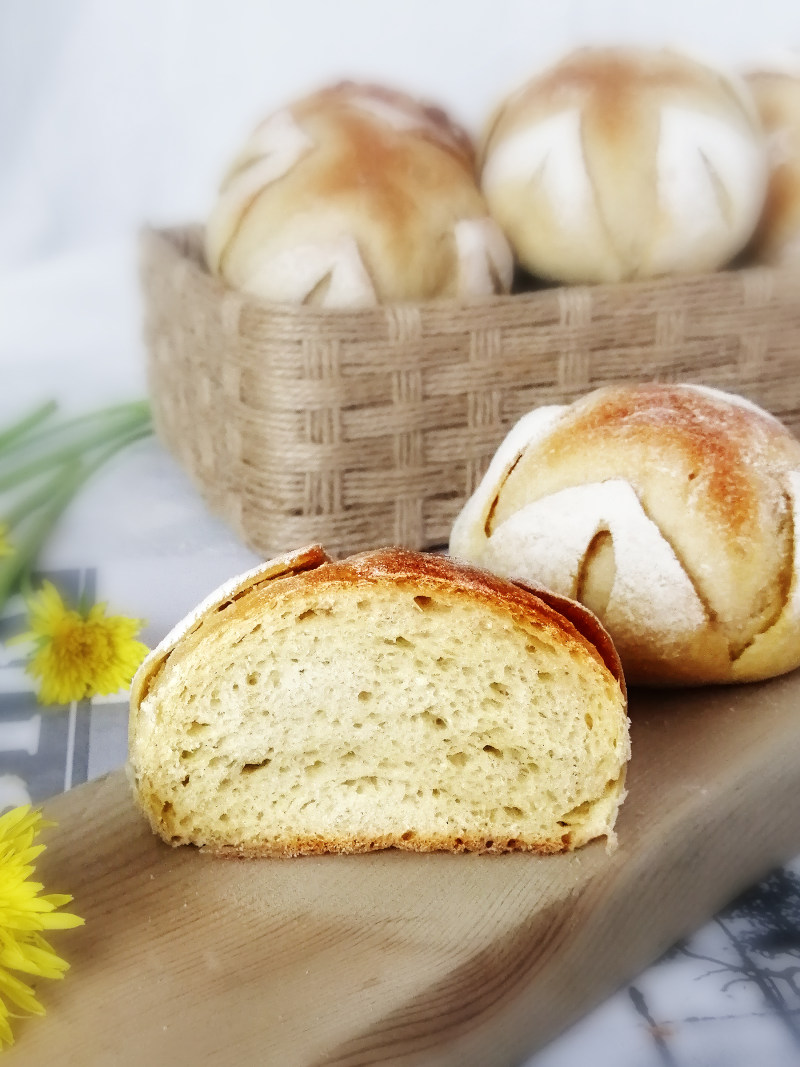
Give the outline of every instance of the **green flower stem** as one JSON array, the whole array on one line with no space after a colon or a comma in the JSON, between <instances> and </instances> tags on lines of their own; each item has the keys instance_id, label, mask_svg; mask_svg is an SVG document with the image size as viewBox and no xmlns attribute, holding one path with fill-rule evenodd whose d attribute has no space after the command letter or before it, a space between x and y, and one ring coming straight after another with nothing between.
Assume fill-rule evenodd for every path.
<instances>
[{"instance_id":1,"label":"green flower stem","mask_svg":"<svg viewBox=\"0 0 800 1067\"><path fill-rule=\"evenodd\" d=\"M49 418L57 409L56 401L48 401L0 433L0 452L17 446L25 441L29 434Z\"/></svg>"},{"instance_id":2,"label":"green flower stem","mask_svg":"<svg viewBox=\"0 0 800 1067\"><path fill-rule=\"evenodd\" d=\"M150 406L147 400L142 400L115 405L66 420L60 423L45 428L32 438L22 442L26 447L37 447L70 435L85 428L93 429L102 428L105 423L112 427L117 423L145 421L150 418Z\"/></svg>"},{"instance_id":3,"label":"green flower stem","mask_svg":"<svg viewBox=\"0 0 800 1067\"><path fill-rule=\"evenodd\" d=\"M77 492L90 477L116 454L133 443L150 435L152 431L149 426L141 426L109 443L105 449L90 461L72 458L61 464L56 475L42 492L40 506L26 514L25 535L14 554L0 563L0 613L9 598L17 588L30 581L30 573L41 550L60 517Z\"/></svg>"},{"instance_id":4,"label":"green flower stem","mask_svg":"<svg viewBox=\"0 0 800 1067\"><path fill-rule=\"evenodd\" d=\"M82 440L54 449L23 463L0 476L0 491L6 491L51 470L55 467L73 459L79 459L86 453L107 443L110 438L123 438L133 432L146 429L150 433L150 417L148 412L145 418L140 412L120 421L113 427L105 426L85 436Z\"/></svg>"},{"instance_id":5,"label":"green flower stem","mask_svg":"<svg viewBox=\"0 0 800 1067\"><path fill-rule=\"evenodd\" d=\"M122 449L137 441L152 435L152 427L148 420L147 424L132 428L127 434L109 443L108 447L90 463L79 485L94 473Z\"/></svg>"},{"instance_id":6,"label":"green flower stem","mask_svg":"<svg viewBox=\"0 0 800 1067\"><path fill-rule=\"evenodd\" d=\"M81 467L77 462L60 470L60 484L50 499L48 506L41 509L32 516L26 530L24 539L18 546L13 555L5 559L0 567L0 612L17 587L28 580L33 564L52 529L80 483L78 473Z\"/></svg>"},{"instance_id":7,"label":"green flower stem","mask_svg":"<svg viewBox=\"0 0 800 1067\"><path fill-rule=\"evenodd\" d=\"M15 507L5 511L3 515L4 524L9 530L13 530L31 514L50 502L58 495L64 483L65 469L66 464L59 467L54 477L38 487L35 491L18 502ZM73 461L73 466L77 469L78 461Z\"/></svg>"}]
</instances>

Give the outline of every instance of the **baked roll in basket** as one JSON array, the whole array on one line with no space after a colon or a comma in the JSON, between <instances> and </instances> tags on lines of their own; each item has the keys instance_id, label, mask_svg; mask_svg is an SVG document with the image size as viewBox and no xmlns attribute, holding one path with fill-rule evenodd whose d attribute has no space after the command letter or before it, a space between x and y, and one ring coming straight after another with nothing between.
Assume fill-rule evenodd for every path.
<instances>
[{"instance_id":1,"label":"baked roll in basket","mask_svg":"<svg viewBox=\"0 0 800 1067\"><path fill-rule=\"evenodd\" d=\"M712 271L725 265L745 247L759 219L766 190L766 158L762 132L753 100L742 80L681 53L667 50L586 48L573 52L510 95L497 110L485 136L481 154L481 184L494 217L499 221L524 266L535 275L568 283L611 282L676 273Z\"/></svg>"},{"instance_id":2,"label":"baked roll in basket","mask_svg":"<svg viewBox=\"0 0 800 1067\"><path fill-rule=\"evenodd\" d=\"M442 112L404 94L379 87L345 83L318 92L274 113L256 128L226 175L206 226L206 257L209 267L234 287L267 300L325 307L347 307L487 295L510 290L513 271L512 252L497 223L491 217L476 182L472 144L467 135Z\"/></svg>"}]
</instances>

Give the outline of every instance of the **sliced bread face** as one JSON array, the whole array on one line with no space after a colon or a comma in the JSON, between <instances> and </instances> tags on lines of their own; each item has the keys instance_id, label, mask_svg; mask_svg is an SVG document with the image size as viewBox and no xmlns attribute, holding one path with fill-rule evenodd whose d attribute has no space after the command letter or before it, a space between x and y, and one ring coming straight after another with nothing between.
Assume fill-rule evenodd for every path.
<instances>
[{"instance_id":1,"label":"sliced bread face","mask_svg":"<svg viewBox=\"0 0 800 1067\"><path fill-rule=\"evenodd\" d=\"M317 548L268 565L213 597L147 659L134 682L131 701L130 770L138 799L154 830L168 842L245 855L296 855L326 852L361 852L390 846L418 850L558 852L613 832L629 750L624 684L613 647L593 616L579 606L434 556L392 548L333 563Z\"/></svg>"}]
</instances>

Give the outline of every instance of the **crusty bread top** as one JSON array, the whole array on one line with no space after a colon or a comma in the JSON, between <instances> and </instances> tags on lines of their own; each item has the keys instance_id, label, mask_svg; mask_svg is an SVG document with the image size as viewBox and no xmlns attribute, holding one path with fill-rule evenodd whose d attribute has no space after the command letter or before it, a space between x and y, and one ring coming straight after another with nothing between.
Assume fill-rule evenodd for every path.
<instances>
[{"instance_id":1,"label":"crusty bread top","mask_svg":"<svg viewBox=\"0 0 800 1067\"><path fill-rule=\"evenodd\" d=\"M800 480L800 443L773 417L744 398L702 386L647 384L600 388L568 406L541 407L519 421L502 444L481 483L454 523L449 549L456 554L513 577L531 576L589 604L607 625L620 650L629 679L699 681L747 680L789 670L796 665L797 602L799 549L797 487Z\"/></svg>"},{"instance_id":2,"label":"crusty bread top","mask_svg":"<svg viewBox=\"0 0 800 1067\"><path fill-rule=\"evenodd\" d=\"M632 123L650 103L654 93L674 102L704 107L720 113L737 115L754 130L758 130L758 118L751 99L743 88L741 80L695 59L687 53L666 49L655 50L631 48L581 48L570 53L556 64L531 79L502 103L493 116L482 142L480 153L481 162L492 146L535 118L580 105L586 117L586 128L621 149L630 136Z\"/></svg>"},{"instance_id":3,"label":"crusty bread top","mask_svg":"<svg viewBox=\"0 0 800 1067\"><path fill-rule=\"evenodd\" d=\"M579 603L527 583L507 580L446 557L392 547L361 553L340 561L333 561L320 545L312 545L253 569L218 588L172 630L144 661L133 680L130 701L132 718L175 647L187 639L199 640L201 628L226 624L229 612L248 612L259 605L263 596L278 595L277 583L283 580L280 593L289 592L291 578L311 583L350 585L360 583L410 580L424 587L442 587L494 605L503 604L511 613L552 633L565 645L578 645L609 671L625 693L624 677L617 652L608 634L594 615Z\"/></svg>"},{"instance_id":4,"label":"crusty bread top","mask_svg":"<svg viewBox=\"0 0 800 1067\"><path fill-rule=\"evenodd\" d=\"M800 444L776 419L741 398L696 386L645 385L601 388L568 408L539 446L529 449L508 475L498 494L489 525L489 531L529 502L570 486L622 477L631 483L646 514L654 521L693 580L696 590L712 616L730 622L728 636L734 653L768 625L783 607L792 571L791 508L787 497L786 472L800 469Z\"/></svg>"},{"instance_id":5,"label":"crusty bread top","mask_svg":"<svg viewBox=\"0 0 800 1067\"><path fill-rule=\"evenodd\" d=\"M343 81L335 85L324 88L293 105L293 111L298 118L320 109L359 109L380 118L400 123L457 155L471 172L474 168L475 150L470 135L440 107L391 88L373 83L358 83L351 81Z\"/></svg>"},{"instance_id":6,"label":"crusty bread top","mask_svg":"<svg viewBox=\"0 0 800 1067\"><path fill-rule=\"evenodd\" d=\"M401 246L405 243L404 229L416 199L427 189L452 189L472 191L471 214L479 216L486 213L474 176L474 150L469 137L440 110L418 102L403 94L376 86L345 82L312 94L267 117L255 130L224 176L220 188L221 203L234 202L235 225L229 224L227 207L221 220L210 217L207 254L212 268L223 273L244 222L267 185L274 187L277 180L281 198L275 217L276 224L282 214L326 202L344 212L356 204L382 222ZM256 176L264 148L262 138L282 116L285 128L294 130L295 146L273 179L248 184L249 170ZM322 157L306 158L314 147L323 151ZM276 156L268 135L268 155Z\"/></svg>"},{"instance_id":7,"label":"crusty bread top","mask_svg":"<svg viewBox=\"0 0 800 1067\"><path fill-rule=\"evenodd\" d=\"M299 573L319 566L331 559L320 545L311 545L283 555L255 567L225 582L212 592L170 630L162 640L148 655L140 666L132 682L130 697L131 707L138 706L150 687L154 678L161 669L172 651L181 639L199 629L206 620L223 611L244 595L277 578Z\"/></svg>"},{"instance_id":8,"label":"crusty bread top","mask_svg":"<svg viewBox=\"0 0 800 1067\"><path fill-rule=\"evenodd\" d=\"M513 243L519 259L533 274L571 283L611 281L685 271L716 270L738 253L751 237L763 205L766 177L763 133L745 83L687 55L667 50L586 48L571 53L521 87L501 104L489 125L480 150L481 185L493 214Z\"/></svg>"},{"instance_id":9,"label":"crusty bread top","mask_svg":"<svg viewBox=\"0 0 800 1067\"><path fill-rule=\"evenodd\" d=\"M689 481L702 473L705 491L695 504L734 536L756 534L764 517L764 494L769 494L767 515L771 513L776 487L769 476L777 463L780 469L800 463L800 444L776 418L743 398L704 387L654 384L631 386L609 386L598 389L569 408L548 435L545 446L548 464L558 464L580 453L590 464L597 451L614 447L625 448L627 456L670 458L686 467ZM503 518L511 505L507 505L489 522L489 529ZM524 471L516 470L517 477L524 477Z\"/></svg>"},{"instance_id":10,"label":"crusty bread top","mask_svg":"<svg viewBox=\"0 0 800 1067\"><path fill-rule=\"evenodd\" d=\"M381 579L386 577L444 585L452 589L459 589L468 595L495 603L504 603L511 611L525 616L546 629L559 631L566 644L576 640L607 668L624 689L624 677L618 655L611 639L598 619L580 603L530 583L506 579L445 556L416 552L397 546L353 555L338 565L352 570L358 579Z\"/></svg>"}]
</instances>

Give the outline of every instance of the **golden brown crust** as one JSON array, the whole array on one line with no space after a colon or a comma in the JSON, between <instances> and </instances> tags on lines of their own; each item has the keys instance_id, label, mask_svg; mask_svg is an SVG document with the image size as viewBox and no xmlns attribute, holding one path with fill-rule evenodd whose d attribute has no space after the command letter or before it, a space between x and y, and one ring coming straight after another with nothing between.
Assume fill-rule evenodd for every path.
<instances>
[{"instance_id":1,"label":"golden brown crust","mask_svg":"<svg viewBox=\"0 0 800 1067\"><path fill-rule=\"evenodd\" d=\"M418 836L403 841L403 835L379 836L370 839L352 838L339 842L296 839L282 848L272 845L261 848L209 845L200 847L200 851L215 856L243 859L272 858L290 858L328 854L360 854L393 848L399 850L423 853L442 851L457 853L501 854L508 852L525 852L543 855L553 855L567 850L572 844L572 834L567 830L558 841L524 841L518 838L494 838L465 835L451 838L426 838ZM168 843L174 847L194 843L188 840L172 839Z\"/></svg>"},{"instance_id":2,"label":"golden brown crust","mask_svg":"<svg viewBox=\"0 0 800 1067\"><path fill-rule=\"evenodd\" d=\"M687 55L665 49L656 51L631 48L581 48L567 55L556 65L536 76L510 97L495 115L481 147L482 160L490 146L529 121L533 113L548 114L574 106L583 107L587 126L597 130L610 144L624 147L629 138L633 120L640 116L649 96L666 93L672 99L684 98L694 104L699 89L704 91L707 100L727 110L732 103L755 130L755 116L743 107L744 100L734 90L731 82L713 69L691 59Z\"/></svg>"},{"instance_id":3,"label":"golden brown crust","mask_svg":"<svg viewBox=\"0 0 800 1067\"><path fill-rule=\"evenodd\" d=\"M344 109L335 119L336 127L329 164L324 168L298 165L295 172L284 180L292 187L292 198L295 203L310 202L339 203L344 207L354 201L363 203L372 219L378 222L399 258L411 255L416 234L412 224L419 214L420 201L429 191L457 186L465 166L462 156L442 151L438 142L408 137L366 115ZM481 207L478 190L474 188L473 214L479 214ZM424 184L417 179L425 174ZM450 253L455 257L455 245Z\"/></svg>"},{"instance_id":4,"label":"golden brown crust","mask_svg":"<svg viewBox=\"0 0 800 1067\"><path fill-rule=\"evenodd\" d=\"M138 670L132 682L130 694L130 708L133 715L163 668L176 644L198 631L212 619L244 596L279 578L313 569L331 560L321 545L315 544L297 550L293 553L276 558L224 585L214 592L168 634L165 638L148 656Z\"/></svg>"},{"instance_id":5,"label":"golden brown crust","mask_svg":"<svg viewBox=\"0 0 800 1067\"><path fill-rule=\"evenodd\" d=\"M398 90L374 83L362 83L351 81L343 81L332 86L324 88L301 101L292 108L298 117L321 108L338 106L350 107L354 97L370 97L389 105L412 116L417 115L420 120L420 135L435 140L437 144L461 157L465 165L472 171L474 167L475 149L470 135L448 115L441 107L416 98Z\"/></svg>"},{"instance_id":6,"label":"golden brown crust","mask_svg":"<svg viewBox=\"0 0 800 1067\"><path fill-rule=\"evenodd\" d=\"M694 389L653 383L634 386L609 386L593 392L591 404L575 405L571 416L567 416L547 437L547 453L555 462L579 449L590 456L596 447L614 443L660 454L679 453L691 473L702 472L704 481L704 506L717 515L734 536L757 529L762 519L763 489L754 466L764 447L757 447L760 438L779 455L800 461L800 444L775 418L753 407L733 406Z\"/></svg>"},{"instance_id":7,"label":"golden brown crust","mask_svg":"<svg viewBox=\"0 0 800 1067\"><path fill-rule=\"evenodd\" d=\"M575 640L612 673L624 689L624 680L620 662L610 638L597 618L582 605L575 601L528 583L505 579L486 571L442 555L420 553L400 547L390 547L353 556L341 562L361 577L381 579L387 576L393 579L420 582L433 581L446 587L450 591L484 599L496 606L505 606L515 614L561 637L566 641Z\"/></svg>"},{"instance_id":8,"label":"golden brown crust","mask_svg":"<svg viewBox=\"0 0 800 1067\"><path fill-rule=\"evenodd\" d=\"M328 854L360 854L387 849L426 853L440 851L460 853L473 852L483 854L513 852L525 852L543 855L553 855L586 843L583 837L576 838L574 832L565 824L563 833L556 839L527 840L523 837L492 837L464 833L459 836L426 836L412 830L374 837L318 838L291 837L284 843L272 840L259 845L208 842L201 845L189 837L184 837L172 823L168 814L156 815L161 809L157 799L138 795L139 806L148 819L153 831L172 847L193 846L205 854L235 859L290 858Z\"/></svg>"}]
</instances>

